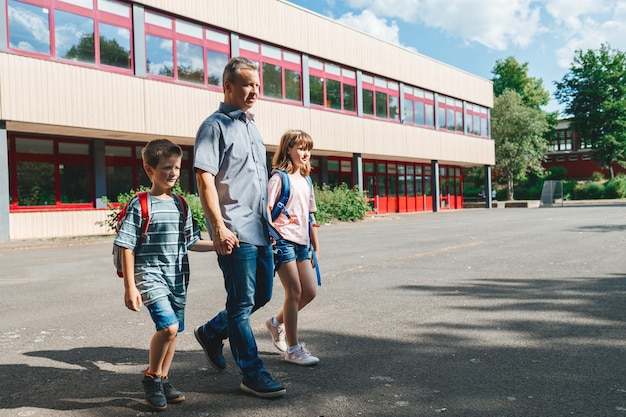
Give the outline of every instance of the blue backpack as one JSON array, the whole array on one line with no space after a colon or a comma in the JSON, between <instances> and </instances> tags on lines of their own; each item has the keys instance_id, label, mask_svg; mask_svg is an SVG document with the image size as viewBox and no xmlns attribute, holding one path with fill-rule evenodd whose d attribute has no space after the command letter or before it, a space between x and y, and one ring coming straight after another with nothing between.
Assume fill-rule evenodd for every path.
<instances>
[{"instance_id":1,"label":"blue backpack","mask_svg":"<svg viewBox=\"0 0 626 417\"><path fill-rule=\"evenodd\" d=\"M285 170L279 169L274 169L271 174L279 173L281 178L281 192L277 201L272 208L271 213L271 218L272 222L276 220L282 212L291 222L291 216L286 208L287 201L289 200L290 194L290 182L288 174ZM309 213L309 249L311 252L316 271L318 284L321 287L321 278L316 255L311 242L311 230L313 219ZM277 249L274 251L274 255L275 272L279 268L282 262L282 253L277 253ZM281 237L277 230L270 224L270 234L275 240L281 238ZM306 176L312 191L313 187L310 176Z\"/></svg>"}]
</instances>

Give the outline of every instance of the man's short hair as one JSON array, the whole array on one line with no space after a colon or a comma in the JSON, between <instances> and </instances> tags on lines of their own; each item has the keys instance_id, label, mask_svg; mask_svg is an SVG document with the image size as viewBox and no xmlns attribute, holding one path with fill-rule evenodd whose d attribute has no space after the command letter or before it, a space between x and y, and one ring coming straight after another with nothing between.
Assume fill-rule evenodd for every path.
<instances>
[{"instance_id":1,"label":"man's short hair","mask_svg":"<svg viewBox=\"0 0 626 417\"><path fill-rule=\"evenodd\" d=\"M240 75L242 69L246 69L251 70L258 71L259 67L257 63L247 58L241 57L232 57L225 67L223 73L223 88L225 92L225 86L226 80L233 84L236 80L236 76Z\"/></svg>"},{"instance_id":2,"label":"man's short hair","mask_svg":"<svg viewBox=\"0 0 626 417\"><path fill-rule=\"evenodd\" d=\"M168 158L173 156L182 157L183 153L181 147L167 139L156 139L149 142L142 150L142 157L143 163L148 165L153 168L156 168L161 158Z\"/></svg>"}]
</instances>

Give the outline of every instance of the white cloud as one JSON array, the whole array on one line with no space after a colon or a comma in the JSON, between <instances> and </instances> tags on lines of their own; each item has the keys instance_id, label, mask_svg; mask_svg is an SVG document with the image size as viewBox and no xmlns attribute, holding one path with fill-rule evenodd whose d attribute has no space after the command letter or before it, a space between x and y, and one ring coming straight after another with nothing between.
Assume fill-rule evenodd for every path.
<instances>
[{"instance_id":1,"label":"white cloud","mask_svg":"<svg viewBox=\"0 0 626 417\"><path fill-rule=\"evenodd\" d=\"M561 68L569 68L577 50L598 49L602 43L607 43L613 48L622 50L626 49L626 27L623 23L626 19L626 1L583 0L581 4L576 3L576 7L565 8L565 0L547 0L546 9L554 19L554 25L553 30L556 36L563 40L564 44L555 51L558 64Z\"/></svg>"},{"instance_id":2,"label":"white cloud","mask_svg":"<svg viewBox=\"0 0 626 417\"><path fill-rule=\"evenodd\" d=\"M400 45L399 36L399 28L395 22L388 23L386 19L377 17L372 11L366 9L359 14L347 13L336 20L341 23L371 35L382 40L398 45Z\"/></svg>"}]
</instances>

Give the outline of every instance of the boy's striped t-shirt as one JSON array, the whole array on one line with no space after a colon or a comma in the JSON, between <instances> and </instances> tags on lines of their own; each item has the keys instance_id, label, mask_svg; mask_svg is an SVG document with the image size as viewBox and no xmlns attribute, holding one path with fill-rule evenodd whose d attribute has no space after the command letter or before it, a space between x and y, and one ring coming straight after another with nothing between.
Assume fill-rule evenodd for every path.
<instances>
[{"instance_id":1,"label":"boy's striped t-shirt","mask_svg":"<svg viewBox=\"0 0 626 417\"><path fill-rule=\"evenodd\" d=\"M148 198L150 221L147 234L137 249L141 232L142 220L139 199L135 197L129 204L127 215L115 239L114 244L135 251L135 283L141 294L143 303L149 305L159 298L169 296L171 300L181 307L185 305L189 274L188 250L199 240L199 230L194 228L192 216L189 207L186 219L186 224L181 228L183 219L182 212L182 205L177 199L167 200L158 199L149 194ZM188 240L184 236L189 236Z\"/></svg>"}]
</instances>

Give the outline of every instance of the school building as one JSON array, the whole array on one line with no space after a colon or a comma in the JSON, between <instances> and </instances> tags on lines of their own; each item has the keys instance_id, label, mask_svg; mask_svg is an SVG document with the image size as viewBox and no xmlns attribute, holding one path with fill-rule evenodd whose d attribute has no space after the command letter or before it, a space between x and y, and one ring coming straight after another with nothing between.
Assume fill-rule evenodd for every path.
<instances>
[{"instance_id":1,"label":"school building","mask_svg":"<svg viewBox=\"0 0 626 417\"><path fill-rule=\"evenodd\" d=\"M593 157L593 150L590 143L573 130L570 125L570 120L566 119L559 120L555 131L554 136L550 142L546 159L542 164L545 169L549 169L553 167L560 167L566 170L565 178L569 179L584 180L589 180L595 172L603 174L604 178L610 178L610 173L608 169L602 167ZM626 169L614 163L612 167L615 174L626 173Z\"/></svg>"},{"instance_id":2,"label":"school building","mask_svg":"<svg viewBox=\"0 0 626 417\"><path fill-rule=\"evenodd\" d=\"M105 234L111 232L96 223L107 218L106 199L114 202L119 194L149 183L141 166L140 149L150 139L167 138L182 146L185 152L181 186L187 190L195 190L192 168L193 145L197 127L222 101L222 69L231 56L245 56L260 64L261 96L254 108L255 121L265 140L269 161L283 132L292 127L308 131L314 139L313 178L316 184L361 186L370 199L373 213L450 210L462 208L462 167L483 166L487 172L495 162L494 142L490 138L489 111L493 104L492 82L398 46L393 45L281 0L233 0L226 2L199 0L0 0L0 240L10 240Z\"/></svg>"}]
</instances>

